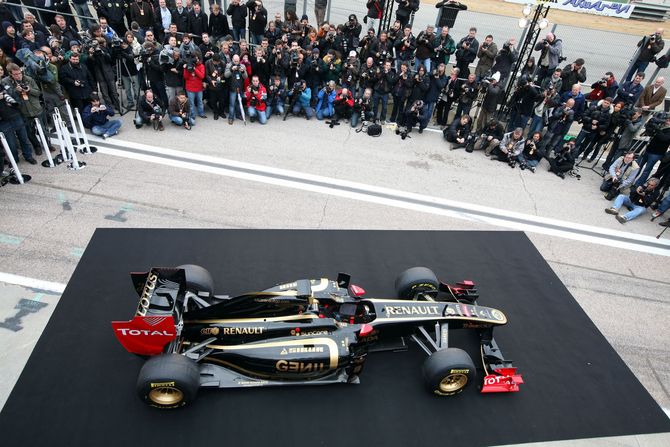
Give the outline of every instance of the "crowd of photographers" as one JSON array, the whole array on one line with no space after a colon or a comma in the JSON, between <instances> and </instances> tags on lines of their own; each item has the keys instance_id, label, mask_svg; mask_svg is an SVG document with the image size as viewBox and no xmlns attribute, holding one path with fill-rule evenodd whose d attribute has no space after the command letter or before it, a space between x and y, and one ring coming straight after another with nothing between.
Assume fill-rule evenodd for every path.
<instances>
[{"instance_id":1,"label":"crowd of photographers","mask_svg":"<svg viewBox=\"0 0 670 447\"><path fill-rule=\"evenodd\" d=\"M136 110L134 126L165 130L163 120L188 130L207 116L205 103L215 119L224 118L231 126L238 118L264 124L270 119L298 116L327 121L331 128L346 120L353 128L362 123L397 123L396 132L404 139L417 127L420 134L434 120L453 149L481 150L487 157L534 173L544 158L551 172L564 179L581 159L594 161L604 146L611 146L602 168L607 172L600 190L615 203L606 212L615 213L621 223L633 219L652 204L660 215L668 206L659 205L658 191L670 183L667 155L670 120L650 115L666 98L663 77L643 88L644 71L664 48L663 29L643 38L630 78L620 84L609 71L584 95L581 90L586 78L586 62L580 58L566 64L561 39L551 33L540 39L506 103L503 90L519 55L514 37L500 43L488 34L479 43L477 27L461 38L450 36L448 25L413 31L408 19L420 4L415 0L398 0L396 20L389 29L375 33L384 9L384 0L368 0L362 25L354 13L341 26L324 22L322 2L316 2L318 23L312 25L306 15L299 19L293 10L270 17L261 0L231 0L225 11L215 2L207 14L196 0L116 1L111 3L93 2L99 21L94 21L87 9L72 5L81 18L41 12L41 22L29 11L17 22L16 12L1 5L0 70L3 77L0 104L0 127L18 161L18 146L26 162L36 163L32 153L40 155L41 147L35 136L36 121L51 129L48 117L67 100L81 111L84 124L95 134L106 138L117 134L122 122L110 118L118 110ZM645 125L651 140L639 158L634 153L637 133ZM576 139L565 139L574 122L581 126ZM456 1L439 2L437 8L465 8ZM505 125L497 119L501 107L508 117ZM648 181L656 162L661 161L655 177ZM617 214L623 206L632 210L625 215Z\"/></svg>"}]
</instances>

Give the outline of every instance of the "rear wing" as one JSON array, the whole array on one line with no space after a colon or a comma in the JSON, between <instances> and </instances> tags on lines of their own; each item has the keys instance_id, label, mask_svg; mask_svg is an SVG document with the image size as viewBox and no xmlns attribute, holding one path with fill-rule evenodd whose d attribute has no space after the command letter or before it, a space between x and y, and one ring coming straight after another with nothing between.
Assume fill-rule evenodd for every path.
<instances>
[{"instance_id":1,"label":"rear wing","mask_svg":"<svg viewBox=\"0 0 670 447\"><path fill-rule=\"evenodd\" d=\"M148 272L130 274L139 298L134 318L129 321L113 321L112 325L115 335L119 341L129 352L141 355L153 355L160 354L166 345L176 338L177 334L175 323L180 320L180 309L176 303L183 301L186 287L185 274L184 269L166 268L153 268Z\"/></svg>"}]
</instances>

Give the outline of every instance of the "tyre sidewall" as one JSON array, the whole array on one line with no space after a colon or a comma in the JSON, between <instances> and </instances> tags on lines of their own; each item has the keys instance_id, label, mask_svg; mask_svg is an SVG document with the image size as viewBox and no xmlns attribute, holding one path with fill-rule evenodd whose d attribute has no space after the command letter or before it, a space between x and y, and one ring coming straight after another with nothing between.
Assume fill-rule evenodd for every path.
<instances>
[{"instance_id":1,"label":"tyre sidewall","mask_svg":"<svg viewBox=\"0 0 670 447\"><path fill-rule=\"evenodd\" d=\"M473 362L470 356L463 350L456 348L448 348L434 353L424 362L423 369L423 375L428 390L432 393L439 396L450 396L461 392L476 379L476 370ZM441 381L451 375L457 376L464 375L467 379L466 383L461 387L452 391L445 391L440 388Z\"/></svg>"},{"instance_id":2,"label":"tyre sidewall","mask_svg":"<svg viewBox=\"0 0 670 447\"><path fill-rule=\"evenodd\" d=\"M149 359L142 368L138 376L137 391L139 397L150 406L161 409L172 409L181 407L192 402L196 397L199 386L199 368L195 362L179 354L163 354ZM150 397L151 391L161 388L172 388L178 390L182 393L182 399L172 404L161 404L153 401Z\"/></svg>"},{"instance_id":3,"label":"tyre sidewall","mask_svg":"<svg viewBox=\"0 0 670 447\"><path fill-rule=\"evenodd\" d=\"M399 297L405 299L413 299L418 293L428 291L439 291L439 282L435 274L429 269L425 267L415 267L406 270L399 275L396 280L395 285L396 292Z\"/></svg>"}]
</instances>

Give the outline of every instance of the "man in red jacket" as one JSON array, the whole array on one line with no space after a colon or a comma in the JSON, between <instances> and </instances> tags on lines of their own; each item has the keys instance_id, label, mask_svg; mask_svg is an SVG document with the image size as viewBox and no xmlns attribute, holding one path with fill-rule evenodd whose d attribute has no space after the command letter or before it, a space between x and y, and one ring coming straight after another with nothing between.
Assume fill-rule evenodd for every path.
<instances>
[{"instance_id":1,"label":"man in red jacket","mask_svg":"<svg viewBox=\"0 0 670 447\"><path fill-rule=\"evenodd\" d=\"M261 125L267 123L266 108L267 93L265 87L260 82L258 75L253 75L251 82L246 91L245 94L247 105L247 111L251 122L255 122L256 116Z\"/></svg>"},{"instance_id":2,"label":"man in red jacket","mask_svg":"<svg viewBox=\"0 0 670 447\"><path fill-rule=\"evenodd\" d=\"M183 77L185 81L185 86L190 106L190 112L192 120L195 121L196 107L199 118L207 118L204 111L203 100L203 90L205 83L205 67L202 61L201 53L198 51L193 52L193 59L185 64L183 71Z\"/></svg>"}]
</instances>

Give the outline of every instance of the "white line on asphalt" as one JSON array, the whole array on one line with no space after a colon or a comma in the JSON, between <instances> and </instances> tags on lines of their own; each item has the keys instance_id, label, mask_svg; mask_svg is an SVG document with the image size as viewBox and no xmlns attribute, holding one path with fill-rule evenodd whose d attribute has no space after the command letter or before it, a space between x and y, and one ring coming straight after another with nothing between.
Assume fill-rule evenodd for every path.
<instances>
[{"instance_id":1,"label":"white line on asphalt","mask_svg":"<svg viewBox=\"0 0 670 447\"><path fill-rule=\"evenodd\" d=\"M106 154L186 169L319 193L427 213L480 222L521 231L526 231L666 256L670 256L670 241L586 225L530 215L488 207L343 180L221 158L150 146L139 143L117 140L111 141L88 137L98 144L99 151Z\"/></svg>"},{"instance_id":2,"label":"white line on asphalt","mask_svg":"<svg viewBox=\"0 0 670 447\"><path fill-rule=\"evenodd\" d=\"M4 283L18 285L26 287L61 294L65 289L65 284L40 280L38 279L26 277L4 272L0 272L0 283Z\"/></svg>"}]
</instances>

